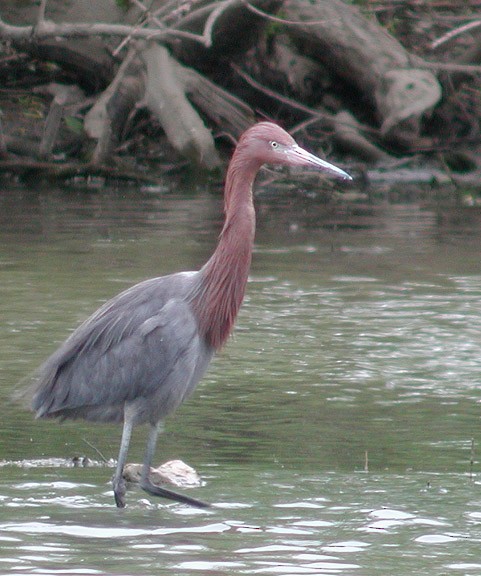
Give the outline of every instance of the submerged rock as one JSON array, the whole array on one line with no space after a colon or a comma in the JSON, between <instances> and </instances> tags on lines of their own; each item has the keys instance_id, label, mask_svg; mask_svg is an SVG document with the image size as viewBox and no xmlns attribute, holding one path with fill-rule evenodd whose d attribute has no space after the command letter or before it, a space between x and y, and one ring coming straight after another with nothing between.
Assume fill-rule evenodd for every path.
<instances>
[{"instance_id":1,"label":"submerged rock","mask_svg":"<svg viewBox=\"0 0 481 576\"><path fill-rule=\"evenodd\" d=\"M202 485L201 479L196 470L180 460L172 460L163 464L156 468L151 468L150 474L150 478L153 483L157 485L168 484L180 487L198 487ZM142 469L142 464L129 463L124 466L123 477L129 482L139 483Z\"/></svg>"}]
</instances>

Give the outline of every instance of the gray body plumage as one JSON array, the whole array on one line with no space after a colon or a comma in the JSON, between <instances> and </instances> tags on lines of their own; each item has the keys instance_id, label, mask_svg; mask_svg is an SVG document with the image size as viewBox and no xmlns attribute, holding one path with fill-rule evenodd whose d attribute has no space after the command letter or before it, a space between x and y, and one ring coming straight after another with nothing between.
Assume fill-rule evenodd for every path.
<instances>
[{"instance_id":1,"label":"gray body plumage","mask_svg":"<svg viewBox=\"0 0 481 576\"><path fill-rule=\"evenodd\" d=\"M149 423L154 425L179 406L192 391L205 372L214 352L199 333L197 322L189 300L199 285L201 272L184 272L141 282L118 295L106 303L81 325L39 369L36 375L36 392L32 403L38 417L81 418L93 421L118 422L123 421L126 404L135 413L134 424Z\"/></svg>"}]
</instances>

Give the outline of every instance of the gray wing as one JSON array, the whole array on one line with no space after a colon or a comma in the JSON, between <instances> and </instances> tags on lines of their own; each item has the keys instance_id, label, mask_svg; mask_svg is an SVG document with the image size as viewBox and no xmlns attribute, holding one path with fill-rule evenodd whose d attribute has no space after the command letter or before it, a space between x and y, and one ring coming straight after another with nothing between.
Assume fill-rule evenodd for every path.
<instances>
[{"instance_id":1,"label":"gray wing","mask_svg":"<svg viewBox=\"0 0 481 576\"><path fill-rule=\"evenodd\" d=\"M156 421L175 409L192 390L203 374L212 356L212 352L199 334L196 320L188 303L181 298L171 297L165 301L159 295L159 287L146 284L125 292L105 305L73 333L69 339L41 367L37 376L38 388L32 405L39 417L81 417L92 420L117 421L122 420L124 402L139 401L139 421Z\"/></svg>"}]
</instances>

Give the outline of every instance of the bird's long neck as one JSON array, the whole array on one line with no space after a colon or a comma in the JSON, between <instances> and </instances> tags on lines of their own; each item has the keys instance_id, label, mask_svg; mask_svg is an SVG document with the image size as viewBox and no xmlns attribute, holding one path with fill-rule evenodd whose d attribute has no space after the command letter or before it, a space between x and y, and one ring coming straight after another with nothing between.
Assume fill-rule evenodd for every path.
<instances>
[{"instance_id":1,"label":"bird's long neck","mask_svg":"<svg viewBox=\"0 0 481 576\"><path fill-rule=\"evenodd\" d=\"M210 345L217 349L223 345L231 333L237 314L243 300L250 267L255 228L255 215L252 196L252 185L259 167L258 163L250 162L243 158L242 149L238 147L232 159L227 173L225 191L225 222L215 252L201 270L201 286L193 301L198 317L200 331Z\"/></svg>"}]
</instances>

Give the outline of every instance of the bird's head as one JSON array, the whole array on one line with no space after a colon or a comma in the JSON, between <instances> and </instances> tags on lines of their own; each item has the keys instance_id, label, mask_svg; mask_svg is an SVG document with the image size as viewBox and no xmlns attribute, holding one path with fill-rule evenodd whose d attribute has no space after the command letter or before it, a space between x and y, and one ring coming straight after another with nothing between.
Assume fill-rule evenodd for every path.
<instances>
[{"instance_id":1,"label":"bird's head","mask_svg":"<svg viewBox=\"0 0 481 576\"><path fill-rule=\"evenodd\" d=\"M261 164L286 165L317 169L327 174L346 180L352 180L352 177L341 169L321 159L300 147L292 137L279 126L270 122L260 122L249 129L242 135L238 147L244 148L250 157L255 159Z\"/></svg>"}]
</instances>

